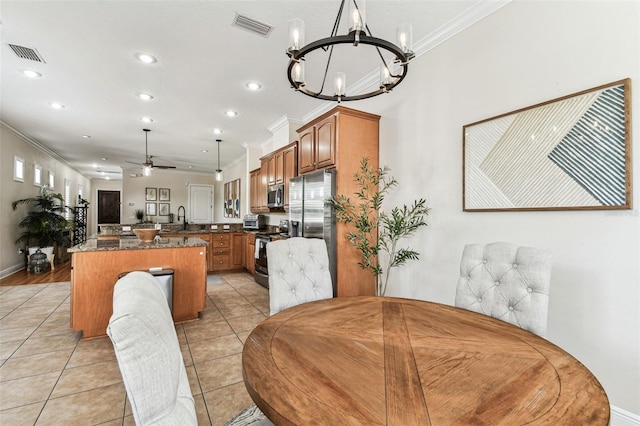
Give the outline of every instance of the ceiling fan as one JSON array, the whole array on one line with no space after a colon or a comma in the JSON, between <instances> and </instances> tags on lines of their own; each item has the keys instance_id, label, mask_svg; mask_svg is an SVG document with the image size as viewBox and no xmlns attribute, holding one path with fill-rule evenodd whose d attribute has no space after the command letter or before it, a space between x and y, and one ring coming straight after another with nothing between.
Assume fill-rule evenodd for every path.
<instances>
[{"instance_id":1,"label":"ceiling fan","mask_svg":"<svg viewBox=\"0 0 640 426\"><path fill-rule=\"evenodd\" d=\"M128 163L140 165L144 166L145 175L149 174L151 169L155 168L162 169L173 169L177 168L174 166L158 165L154 164L152 160L153 156L148 154L148 134L150 131L150 129L142 129L145 133L145 163L138 163L127 161Z\"/></svg>"}]
</instances>

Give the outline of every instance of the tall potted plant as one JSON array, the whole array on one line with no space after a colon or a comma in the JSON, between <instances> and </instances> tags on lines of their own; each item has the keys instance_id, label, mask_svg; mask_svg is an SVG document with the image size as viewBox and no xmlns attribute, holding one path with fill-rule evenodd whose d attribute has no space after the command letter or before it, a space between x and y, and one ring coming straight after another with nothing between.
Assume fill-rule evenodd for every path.
<instances>
[{"instance_id":1,"label":"tall potted plant","mask_svg":"<svg viewBox=\"0 0 640 426\"><path fill-rule=\"evenodd\" d=\"M42 186L37 196L14 201L11 206L16 211L19 205L27 205L33 208L31 209L18 225L23 231L15 242L18 244L25 244L27 248L40 248L51 247L55 244L67 247L71 244L67 231L72 228L72 222L69 221L62 215L67 211L68 207L64 205L64 200L61 194L57 193L53 193L48 190L48 186Z\"/></svg>"},{"instance_id":2,"label":"tall potted plant","mask_svg":"<svg viewBox=\"0 0 640 426\"><path fill-rule=\"evenodd\" d=\"M419 260L419 253L412 249L398 247L400 239L413 235L419 228L428 226L424 219L429 212L425 199L414 200L411 206L393 207L389 214L381 208L386 195L399 184L394 177L387 177L390 169L386 166L377 170L370 166L366 157L361 160L361 167L354 175L359 189L355 194L358 200L356 204L344 195L339 195L328 201L335 208L336 220L352 225L355 230L347 233L347 238L361 253L360 267L371 271L376 280L376 295L384 296L386 292L391 268L400 266L411 260ZM381 264L379 256L383 252L387 253L386 265Z\"/></svg>"}]
</instances>

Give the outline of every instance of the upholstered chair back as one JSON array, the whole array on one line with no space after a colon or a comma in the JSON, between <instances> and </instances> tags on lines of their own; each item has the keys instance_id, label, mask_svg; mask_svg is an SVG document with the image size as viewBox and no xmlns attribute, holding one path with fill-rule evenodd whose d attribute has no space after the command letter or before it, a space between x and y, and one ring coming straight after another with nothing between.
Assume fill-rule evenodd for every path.
<instances>
[{"instance_id":1,"label":"upholstered chair back","mask_svg":"<svg viewBox=\"0 0 640 426\"><path fill-rule=\"evenodd\" d=\"M549 251L537 248L525 247L503 242L486 244L469 244L464 247L460 268L460 277L458 281L455 300L455 306L487 315L513 324L544 337L546 335L552 255Z\"/></svg>"},{"instance_id":2,"label":"upholstered chair back","mask_svg":"<svg viewBox=\"0 0 640 426\"><path fill-rule=\"evenodd\" d=\"M333 288L330 271L328 254L325 242L320 239L296 237L267 243L267 254L269 269L269 284L270 314L273 315L287 308L307 302L329 298L333 298Z\"/></svg>"},{"instance_id":3,"label":"upholstered chair back","mask_svg":"<svg viewBox=\"0 0 640 426\"><path fill-rule=\"evenodd\" d=\"M109 322L107 333L112 341L131 407L136 425L197 425L195 406L174 325L167 301L158 283L153 276L145 272L132 272L117 281L114 289L113 306L113 314Z\"/></svg>"}]
</instances>

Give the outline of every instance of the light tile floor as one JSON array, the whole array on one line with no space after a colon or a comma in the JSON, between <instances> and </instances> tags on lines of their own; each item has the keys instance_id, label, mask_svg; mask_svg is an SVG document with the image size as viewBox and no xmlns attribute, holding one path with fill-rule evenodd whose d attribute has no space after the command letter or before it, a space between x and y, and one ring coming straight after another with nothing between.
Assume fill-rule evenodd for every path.
<instances>
[{"instance_id":1,"label":"light tile floor","mask_svg":"<svg viewBox=\"0 0 640 426\"><path fill-rule=\"evenodd\" d=\"M71 331L69 324L69 282L0 287L0 426L34 425L135 425L111 343L108 337L80 340L80 333ZM221 425L252 402L245 388L242 377L241 356L244 341L255 326L269 315L268 291L254 282L253 277L246 273L221 274L222 284L207 286L207 304L201 320L177 325L176 328L197 409L199 425Z\"/></svg>"}]
</instances>

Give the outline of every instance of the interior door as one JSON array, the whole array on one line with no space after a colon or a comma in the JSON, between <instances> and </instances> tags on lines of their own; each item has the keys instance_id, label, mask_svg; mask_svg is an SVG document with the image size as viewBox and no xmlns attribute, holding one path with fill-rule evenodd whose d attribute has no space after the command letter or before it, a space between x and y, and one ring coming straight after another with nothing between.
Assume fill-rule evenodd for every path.
<instances>
[{"instance_id":1,"label":"interior door","mask_svg":"<svg viewBox=\"0 0 640 426\"><path fill-rule=\"evenodd\" d=\"M213 223L213 186L209 185L203 185L191 184L189 187L189 207L190 205L189 214L190 218L189 222L194 223Z\"/></svg>"},{"instance_id":2,"label":"interior door","mask_svg":"<svg viewBox=\"0 0 640 426\"><path fill-rule=\"evenodd\" d=\"M98 218L98 224L120 224L120 209L121 205L120 200L120 191L104 190L98 190L98 208L97 212Z\"/></svg>"}]
</instances>

